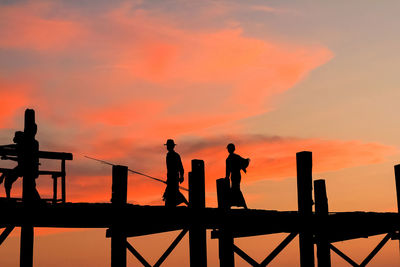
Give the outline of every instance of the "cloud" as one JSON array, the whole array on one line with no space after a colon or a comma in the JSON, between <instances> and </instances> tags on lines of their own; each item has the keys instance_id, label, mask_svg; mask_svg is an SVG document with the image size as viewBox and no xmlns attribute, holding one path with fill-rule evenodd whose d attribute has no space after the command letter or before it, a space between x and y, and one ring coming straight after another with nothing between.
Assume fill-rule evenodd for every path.
<instances>
[{"instance_id":1,"label":"cloud","mask_svg":"<svg viewBox=\"0 0 400 267\"><path fill-rule=\"evenodd\" d=\"M324 46L289 43L275 40L274 36L250 36L240 22L232 24L229 16L230 9L224 10L222 19L226 22L210 27L201 27L207 20L207 13L202 13L195 19L200 23L194 27L188 27L178 19L171 19L171 14L136 4L120 4L112 8L99 9L94 12L73 7L61 8L59 4L47 1L29 1L19 4L4 6L0 11L0 35L8 37L0 39L0 47L6 51L23 51L30 55L9 71L7 78L0 76L8 84L0 93L17 104L4 108L1 119L6 127L15 127L2 118L22 121L22 106L36 107L39 136L42 148L49 150L63 150L80 155L86 154L123 164L148 172L157 177L165 177L164 141L171 136L181 141L179 145L188 171L191 157L201 157L206 159L209 188L214 187L214 180L224 174L225 142L226 133L233 132L240 134L237 121L270 110L269 102L274 95L282 94L304 79L313 70L329 61L333 56L332 52ZM67 163L71 168L69 179L72 200L108 200L109 189L100 185L108 179L94 167L83 162L82 157L77 157L76 162ZM286 152L285 156L277 156L266 173L259 163L272 160L257 149L260 143L255 143L254 151L245 152L253 159L254 170L248 175L250 180L287 176L291 173L284 168L290 164L295 149L302 146L292 141L279 139L280 147ZM135 195L140 199L148 199L147 195L155 196L162 194L163 186L149 185L138 177L133 177L133 189L144 188ZM243 149L251 147L253 137L243 135ZM224 138L207 138L198 143L193 142L191 137L218 136L222 133ZM262 144L273 145L272 139L260 139ZM200 142L208 145L204 148L200 148ZM21 85L26 86L20 90L14 90ZM193 147L190 152L184 147ZM312 145L317 148L318 142Z\"/></svg>"},{"instance_id":2,"label":"cloud","mask_svg":"<svg viewBox=\"0 0 400 267\"><path fill-rule=\"evenodd\" d=\"M0 25L0 33L7 36L0 45L6 49L20 49L46 52L46 56L37 57L39 68L24 70L37 79L36 93L43 101L48 117L55 123L66 117L75 123L80 122L83 127L101 122L109 126L126 125L129 119L133 124L145 124L141 128L145 134L154 132L164 124L180 124L183 132L194 128L184 126L200 120L197 130L263 113L267 110L270 97L288 90L306 76L309 72L332 58L332 52L321 46L307 46L273 41L273 35L267 40L247 36L240 25L216 27L212 29L189 29L170 19L169 15L128 4L122 4L114 9L92 14L81 13L77 8L62 9L50 2L30 2L26 4L6 6L1 10L4 23ZM155 128L143 122L143 118L131 114L149 114ZM182 134L178 129L170 134ZM142 104L151 102L155 105L149 106ZM12 32L7 25L14 25ZM133 103L128 109L128 103Z\"/></svg>"},{"instance_id":3,"label":"cloud","mask_svg":"<svg viewBox=\"0 0 400 267\"><path fill-rule=\"evenodd\" d=\"M48 2L39 1L34 3L34 1L19 5L10 5L2 6L0 10L0 26L1 32L0 47L4 49L31 49L40 51L59 50L64 48L69 44L77 40L81 35L81 30L78 24L72 21L52 17L51 14L52 5Z\"/></svg>"},{"instance_id":4,"label":"cloud","mask_svg":"<svg viewBox=\"0 0 400 267\"><path fill-rule=\"evenodd\" d=\"M14 126L14 120L15 116L19 116L24 108L30 103L32 99L30 95L31 87L30 85L22 82L14 81L8 81L0 77L0 98L2 101L0 105L0 129L9 128Z\"/></svg>"},{"instance_id":5,"label":"cloud","mask_svg":"<svg viewBox=\"0 0 400 267\"><path fill-rule=\"evenodd\" d=\"M250 9L253 10L268 13L280 15L279 14L291 13L289 14L297 14L297 12L296 11L283 8L279 8L263 5L253 5L255 6L251 6Z\"/></svg>"}]
</instances>

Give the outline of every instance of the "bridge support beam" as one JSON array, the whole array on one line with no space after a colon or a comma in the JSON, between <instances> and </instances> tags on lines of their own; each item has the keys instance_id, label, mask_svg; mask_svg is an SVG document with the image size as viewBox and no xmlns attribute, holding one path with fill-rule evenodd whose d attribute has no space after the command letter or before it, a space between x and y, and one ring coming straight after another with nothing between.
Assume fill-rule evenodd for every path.
<instances>
[{"instance_id":1,"label":"bridge support beam","mask_svg":"<svg viewBox=\"0 0 400 267\"><path fill-rule=\"evenodd\" d=\"M328 218L328 201L327 197L325 180L315 180L314 183L315 205L315 213L317 217L317 234L316 238L317 250L317 257L318 267L331 267L331 263L330 244L327 238L327 233L328 229L326 229L326 225Z\"/></svg>"},{"instance_id":2,"label":"bridge support beam","mask_svg":"<svg viewBox=\"0 0 400 267\"><path fill-rule=\"evenodd\" d=\"M32 267L33 265L33 256L34 236L34 227L31 225L26 225L21 227L20 251L20 267Z\"/></svg>"},{"instance_id":3,"label":"bridge support beam","mask_svg":"<svg viewBox=\"0 0 400 267\"><path fill-rule=\"evenodd\" d=\"M113 222L111 228L111 267L126 267L127 259L126 261L127 255L127 240L125 232L123 228L123 219L121 209L123 209L127 202L127 184L128 168L125 166L113 166L112 171L112 196L111 200L114 210L113 218Z\"/></svg>"},{"instance_id":4,"label":"bridge support beam","mask_svg":"<svg viewBox=\"0 0 400 267\"><path fill-rule=\"evenodd\" d=\"M299 234L300 263L300 267L314 267L314 254L313 235L311 230L312 218L312 208L313 204L312 195L312 152L305 151L296 153L297 171L297 178L298 200L298 210L299 214L302 218L302 229Z\"/></svg>"},{"instance_id":5,"label":"bridge support beam","mask_svg":"<svg viewBox=\"0 0 400 267\"><path fill-rule=\"evenodd\" d=\"M38 175L38 166L39 160L38 156L39 150L39 145L35 138L37 127L35 120L35 113L33 109L26 109L25 113L23 145L22 143L16 144L19 146L21 151L17 154L18 163L23 162L25 163L22 168L22 173L23 177L22 184L22 196L24 205L26 210L27 218L35 215L30 212L30 208L37 204L40 198L36 190L35 180ZM33 267L34 230L32 224L28 221L21 227L20 248L20 267Z\"/></svg>"},{"instance_id":6,"label":"bridge support beam","mask_svg":"<svg viewBox=\"0 0 400 267\"><path fill-rule=\"evenodd\" d=\"M221 223L219 230L219 251L220 267L234 267L234 240L231 228L229 224L229 217L230 201L229 194L230 189L229 180L224 178L222 178L217 180L217 188L218 208L224 211L224 216Z\"/></svg>"},{"instance_id":7,"label":"bridge support beam","mask_svg":"<svg viewBox=\"0 0 400 267\"><path fill-rule=\"evenodd\" d=\"M192 170L189 174L189 207L191 210L191 225L189 229L190 264L191 267L207 267L207 256L206 233L206 229L202 219L204 219L202 215L205 207L205 182L204 161L194 159L196 160L192 160Z\"/></svg>"},{"instance_id":8,"label":"bridge support beam","mask_svg":"<svg viewBox=\"0 0 400 267\"><path fill-rule=\"evenodd\" d=\"M396 191L397 201L398 212L400 213L400 164L394 166L395 178ZM398 239L399 237L399 245L400 243L400 229L398 229L397 236Z\"/></svg>"}]
</instances>

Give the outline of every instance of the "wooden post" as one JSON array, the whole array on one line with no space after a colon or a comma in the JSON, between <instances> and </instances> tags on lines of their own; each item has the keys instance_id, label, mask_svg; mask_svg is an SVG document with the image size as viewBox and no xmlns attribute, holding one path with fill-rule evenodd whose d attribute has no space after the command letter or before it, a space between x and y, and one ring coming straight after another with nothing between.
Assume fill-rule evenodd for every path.
<instances>
[{"instance_id":1,"label":"wooden post","mask_svg":"<svg viewBox=\"0 0 400 267\"><path fill-rule=\"evenodd\" d=\"M26 109L25 114L23 144L16 144L18 145L22 145L19 150L18 157L18 164L22 164L22 173L23 177L22 186L22 196L28 220L30 216L35 216L30 211L35 201L37 201L35 193L36 190L35 185L35 180L38 174L38 153L39 149L37 141L35 139L37 128L35 121L35 113L33 109ZM34 230L33 225L28 222L21 226L20 253L20 267L32 267L33 265Z\"/></svg>"},{"instance_id":2,"label":"wooden post","mask_svg":"<svg viewBox=\"0 0 400 267\"><path fill-rule=\"evenodd\" d=\"M394 166L395 176L396 189L397 197L397 204L399 214L400 212L400 164Z\"/></svg>"},{"instance_id":3,"label":"wooden post","mask_svg":"<svg viewBox=\"0 0 400 267\"><path fill-rule=\"evenodd\" d=\"M230 229L229 222L228 214L230 207L230 201L229 197L230 191L229 179L222 178L217 180L217 189L218 207L224 215L223 221L221 224L219 231L219 238L218 236L219 244L219 251L220 267L234 267L234 239L232 234L232 230Z\"/></svg>"},{"instance_id":4,"label":"wooden post","mask_svg":"<svg viewBox=\"0 0 400 267\"><path fill-rule=\"evenodd\" d=\"M52 175L53 181L53 204L56 204L57 202L57 184L58 176L56 175Z\"/></svg>"},{"instance_id":5,"label":"wooden post","mask_svg":"<svg viewBox=\"0 0 400 267\"><path fill-rule=\"evenodd\" d=\"M318 219L319 224L316 238L317 244L317 255L318 267L330 267L331 265L330 244L327 238L327 231L330 231L326 227L326 222L328 218L328 202L326 190L325 180L314 180L315 205L315 212Z\"/></svg>"},{"instance_id":6,"label":"wooden post","mask_svg":"<svg viewBox=\"0 0 400 267\"><path fill-rule=\"evenodd\" d=\"M32 267L33 265L33 256L34 236L34 227L31 225L25 225L21 227L20 252L20 267Z\"/></svg>"},{"instance_id":7,"label":"wooden post","mask_svg":"<svg viewBox=\"0 0 400 267\"><path fill-rule=\"evenodd\" d=\"M297 178L298 200L298 210L299 214L302 218L303 225L303 230L300 231L299 236L300 262L300 267L314 267L314 254L313 235L311 229L307 229L312 223L312 207L313 203L312 196L312 152L304 151L296 153L297 171Z\"/></svg>"},{"instance_id":8,"label":"wooden post","mask_svg":"<svg viewBox=\"0 0 400 267\"><path fill-rule=\"evenodd\" d=\"M192 172L189 173L189 206L192 210L192 220L193 220L189 229L190 262L190 267L207 267L207 255L206 234L206 230L205 226L202 222L203 220L202 216L205 206L205 183L204 162L201 160L192 160Z\"/></svg>"},{"instance_id":9,"label":"wooden post","mask_svg":"<svg viewBox=\"0 0 400 267\"><path fill-rule=\"evenodd\" d=\"M112 196L111 200L113 207L113 212L114 216L113 221L111 228L111 267L126 267L126 247L127 239L125 233L123 229L123 215L121 211L124 206L127 202L127 184L128 168L125 166L113 166L112 171Z\"/></svg>"},{"instance_id":10,"label":"wooden post","mask_svg":"<svg viewBox=\"0 0 400 267\"><path fill-rule=\"evenodd\" d=\"M397 201L398 213L400 213L400 164L394 166L395 178L396 189ZM400 244L400 232L397 233L397 238L399 238L399 246Z\"/></svg>"},{"instance_id":11,"label":"wooden post","mask_svg":"<svg viewBox=\"0 0 400 267\"><path fill-rule=\"evenodd\" d=\"M66 201L66 180L65 182L66 177L65 160L66 159L62 159L61 164L61 195L62 203L65 203Z\"/></svg>"}]
</instances>

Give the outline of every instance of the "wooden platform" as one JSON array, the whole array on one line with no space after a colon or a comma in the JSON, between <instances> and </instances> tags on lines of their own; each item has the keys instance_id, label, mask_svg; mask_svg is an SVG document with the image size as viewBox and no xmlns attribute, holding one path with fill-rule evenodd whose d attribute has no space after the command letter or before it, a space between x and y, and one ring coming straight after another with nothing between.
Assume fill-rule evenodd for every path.
<instances>
[{"instance_id":1,"label":"wooden platform","mask_svg":"<svg viewBox=\"0 0 400 267\"><path fill-rule=\"evenodd\" d=\"M187 207L167 208L163 206L144 206L128 204L122 207L115 207L110 203L76 203L50 204L44 203L27 207L18 202L7 203L3 201L0 205L0 227L13 226L21 226L28 223L36 227L83 228L110 228L113 223L117 222L123 229L127 236L135 236L151 234L182 229L194 224L202 224L208 229L220 229L222 225L227 226L231 229L234 237L240 237L280 233L289 233L305 231L317 232L322 231L327 233L330 242L340 241L398 231L400 224L400 215L396 213L356 212L346 212L332 213L322 218L314 214L310 217L304 218L295 211L278 211L247 209L233 209L226 211L216 208L192 209ZM213 237L217 237L218 232L214 232Z\"/></svg>"}]
</instances>

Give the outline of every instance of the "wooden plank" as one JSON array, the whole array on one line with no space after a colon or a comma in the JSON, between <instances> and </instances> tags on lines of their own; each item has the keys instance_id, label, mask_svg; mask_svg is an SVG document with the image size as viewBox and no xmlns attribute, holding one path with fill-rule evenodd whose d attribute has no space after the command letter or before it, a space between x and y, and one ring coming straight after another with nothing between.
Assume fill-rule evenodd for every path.
<instances>
[{"instance_id":1,"label":"wooden plank","mask_svg":"<svg viewBox=\"0 0 400 267\"><path fill-rule=\"evenodd\" d=\"M73 160L73 154L71 153L61 152L43 151L39 151L39 158L48 159L65 160Z\"/></svg>"}]
</instances>

